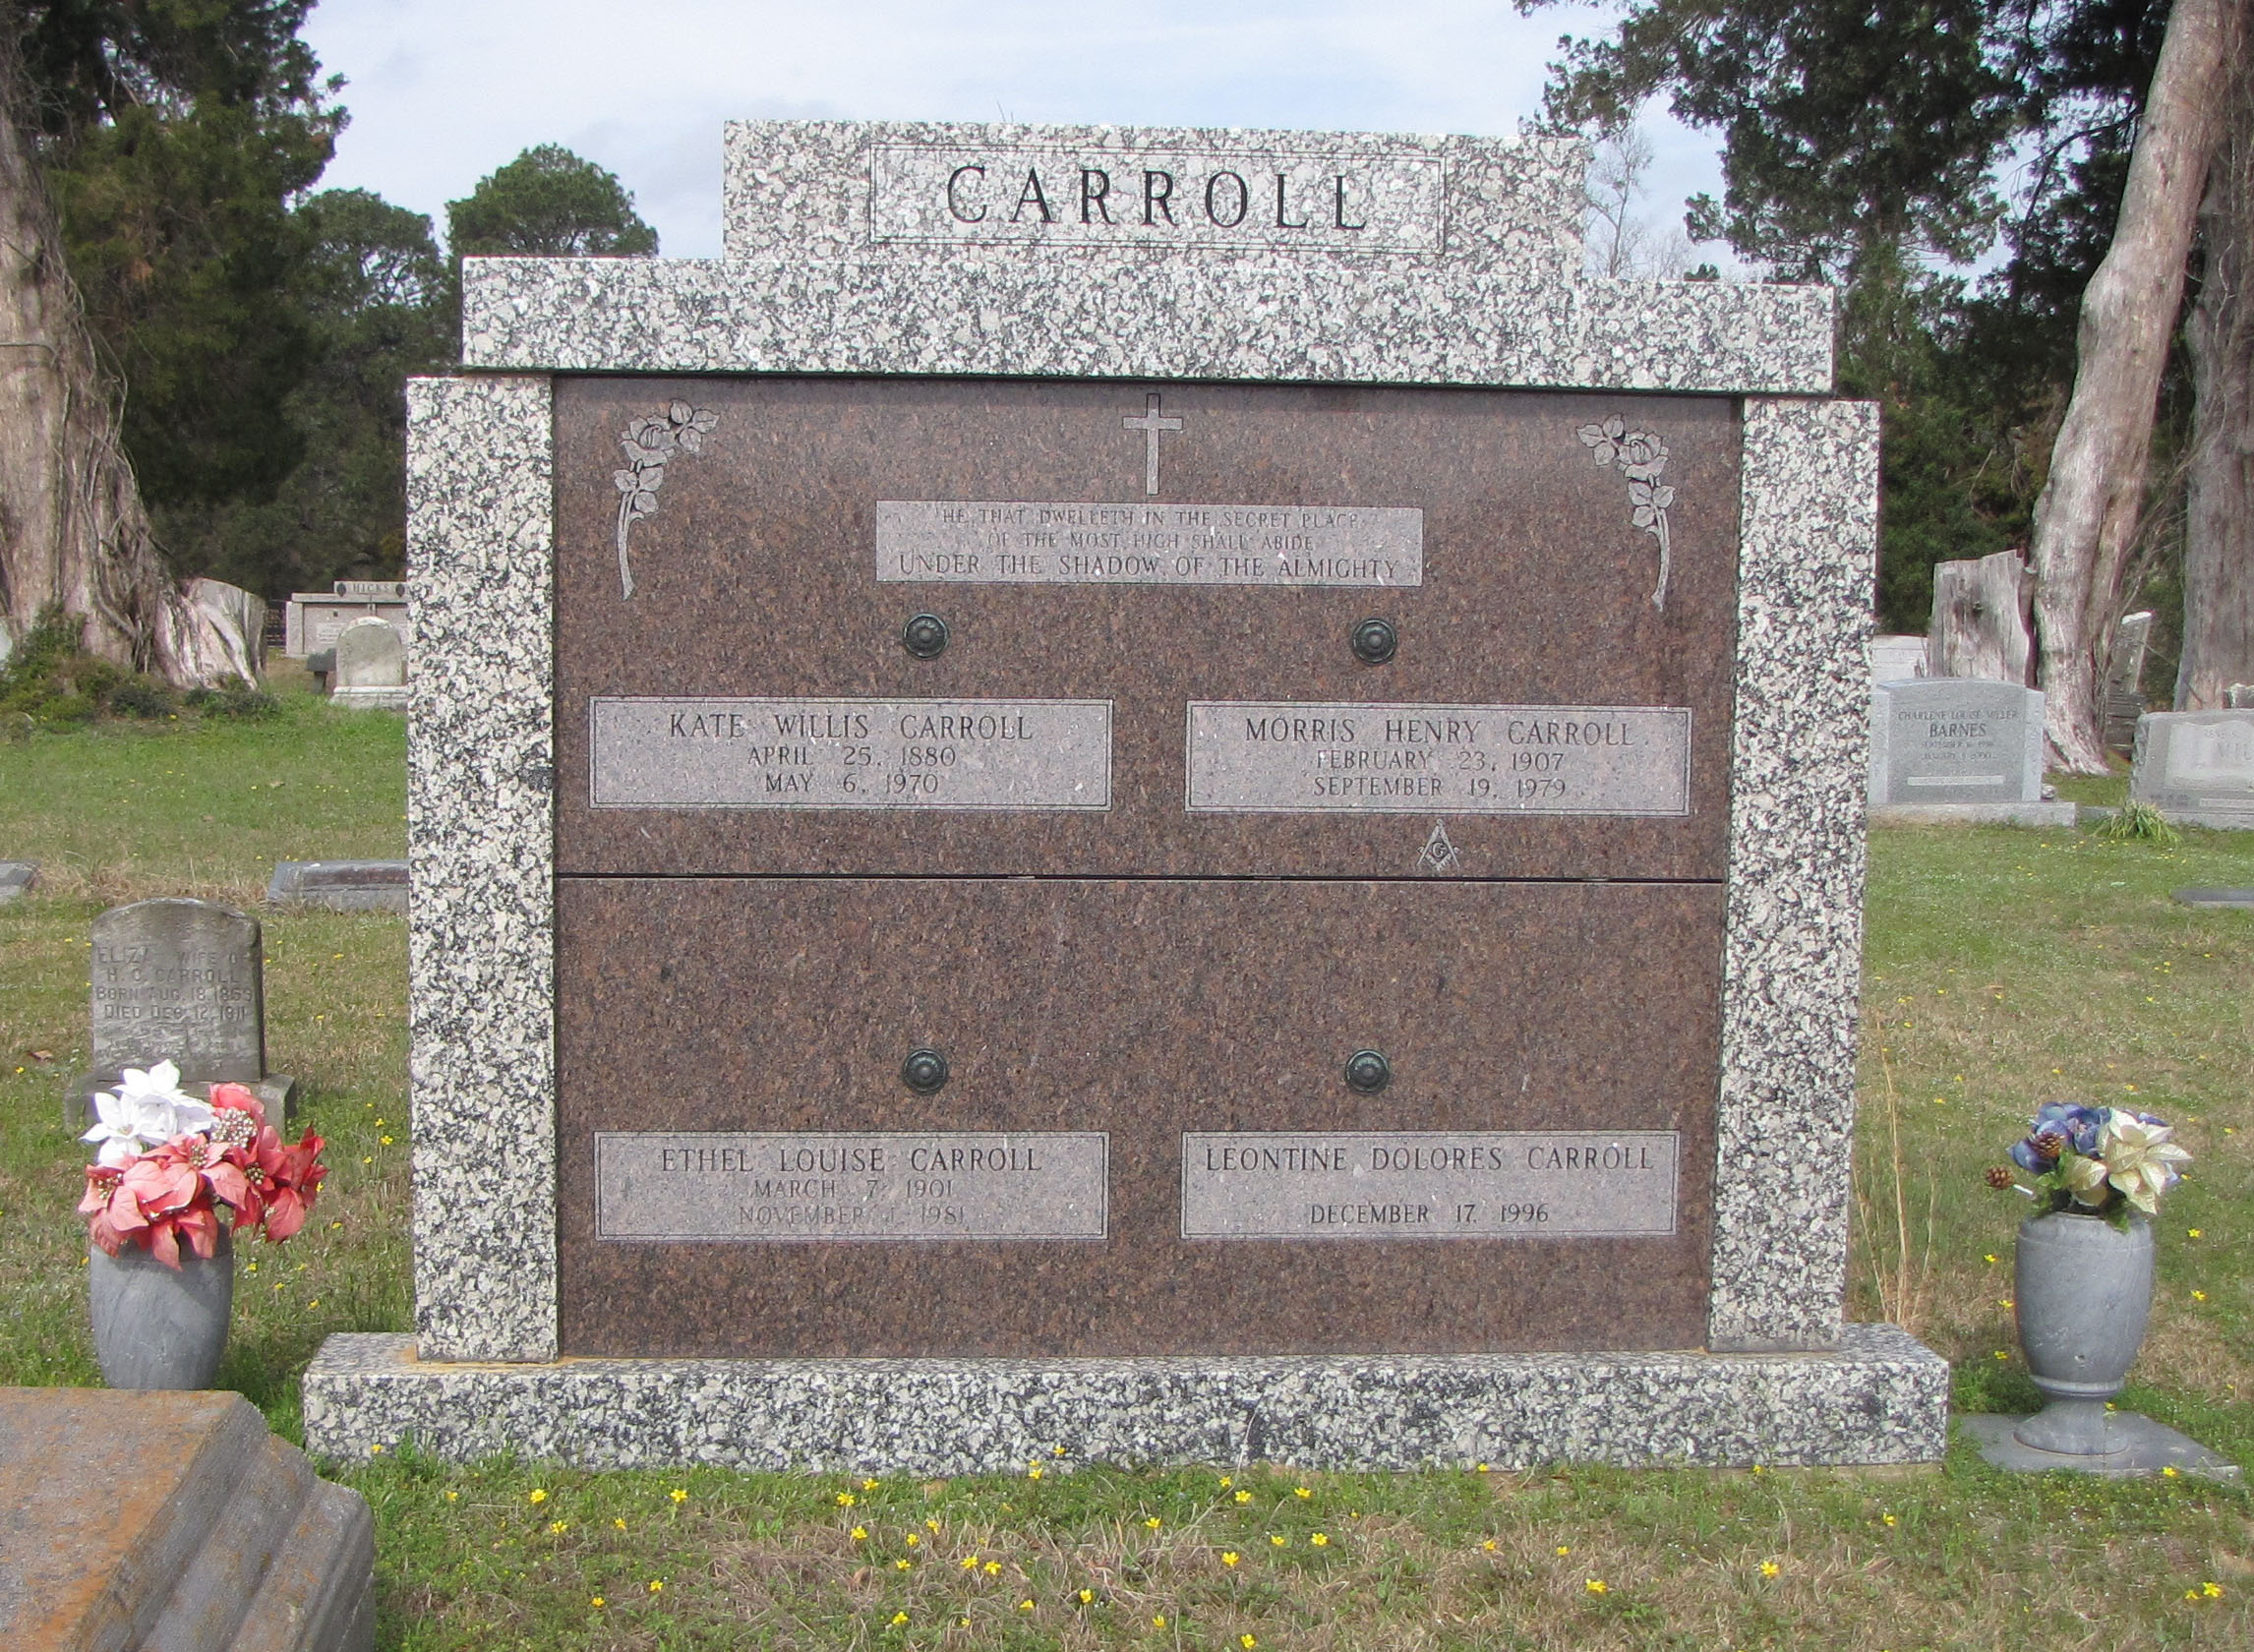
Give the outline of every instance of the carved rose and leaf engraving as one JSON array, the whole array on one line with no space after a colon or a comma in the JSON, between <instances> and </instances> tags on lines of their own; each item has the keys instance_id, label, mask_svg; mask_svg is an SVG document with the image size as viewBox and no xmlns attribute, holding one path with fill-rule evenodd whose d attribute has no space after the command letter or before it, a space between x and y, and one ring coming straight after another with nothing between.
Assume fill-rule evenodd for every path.
<instances>
[{"instance_id":1,"label":"carved rose and leaf engraving","mask_svg":"<svg viewBox=\"0 0 2254 1652\"><path fill-rule=\"evenodd\" d=\"M700 453L703 435L717 426L718 414L678 400L670 403L664 415L635 419L620 437L626 465L613 474L620 496L616 540L623 598L630 599L634 592L629 554L631 524L654 513L667 465L676 453Z\"/></svg>"},{"instance_id":2,"label":"carved rose and leaf engraving","mask_svg":"<svg viewBox=\"0 0 2254 1652\"><path fill-rule=\"evenodd\" d=\"M1618 464L1628 480L1632 525L1655 536L1659 549L1658 575L1650 601L1663 613L1670 569L1671 544L1667 511L1676 498L1674 489L1660 480L1670 453L1658 437L1646 431L1628 429L1625 420L1616 416L1578 428L1578 436L1601 467Z\"/></svg>"}]
</instances>

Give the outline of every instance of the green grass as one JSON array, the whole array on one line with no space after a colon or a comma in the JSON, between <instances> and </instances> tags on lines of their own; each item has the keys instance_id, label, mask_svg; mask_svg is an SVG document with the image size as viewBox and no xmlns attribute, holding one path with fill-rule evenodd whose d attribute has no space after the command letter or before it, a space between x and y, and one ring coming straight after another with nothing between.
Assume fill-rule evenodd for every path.
<instances>
[{"instance_id":1,"label":"green grass","mask_svg":"<svg viewBox=\"0 0 2254 1652\"><path fill-rule=\"evenodd\" d=\"M1936 1473L1619 1471L1335 1476L1082 1467L1065 1440L1038 1475L928 1482L697 1471L591 1474L504 1460L463 1468L396 1454L330 1469L369 1497L379 1522L380 1646L392 1649L982 1648L2240 1648L2254 1643L2254 1496L2187 1478L2123 1485L2004 1477L1960 1445ZM2009 1338L2009 1238L2023 1205L1981 1184L2039 1100L2121 1100L2175 1119L2198 1163L2165 1209L2155 1321L2126 1401L2254 1465L2254 1136L2245 1076L2254 1069L2254 914L2186 910L2166 898L2184 884L2254 884L2254 838L2188 831L2172 850L2066 831L1910 829L1873 837L1851 1313L1901 1318L1955 1361L1960 1406L2018 1410L2034 1399ZM60 1087L85 1054L87 926L104 904L163 892L254 902L275 859L402 853L399 720L338 714L296 694L276 724L92 730L0 746L0 856L46 861L43 887L0 915L0 1382L90 1384L75 1145L58 1122ZM303 1237L247 1253L225 1383L297 1435L296 1377L326 1332L408 1328L403 925L389 915L266 914L270 1060L311 1081L305 1120L330 1138L334 1173Z\"/></svg>"}]
</instances>

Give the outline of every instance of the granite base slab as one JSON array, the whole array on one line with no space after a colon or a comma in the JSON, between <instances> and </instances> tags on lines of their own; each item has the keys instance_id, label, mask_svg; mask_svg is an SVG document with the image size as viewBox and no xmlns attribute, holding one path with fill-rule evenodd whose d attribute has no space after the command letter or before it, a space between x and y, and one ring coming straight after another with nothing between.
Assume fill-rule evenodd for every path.
<instances>
[{"instance_id":1,"label":"granite base slab","mask_svg":"<svg viewBox=\"0 0 2254 1652\"><path fill-rule=\"evenodd\" d=\"M2004 825L2040 828L2073 827L2077 822L2077 805L2070 802L2024 802L2018 803L1890 804L1871 807L1868 816L1871 826L1967 825Z\"/></svg>"},{"instance_id":2,"label":"granite base slab","mask_svg":"<svg viewBox=\"0 0 2254 1652\"><path fill-rule=\"evenodd\" d=\"M2115 1412L2106 1417L2108 1444L2115 1447L2103 1455L2082 1456L2040 1449L2020 1443L2013 1432L2025 1416L1989 1414L1967 1415L1958 1419L1965 1434L1977 1444L1984 1458L1995 1466L2016 1472L2072 1471L2113 1478L2157 1476L2171 1468L2181 1473L2233 1482L2243 1479L2240 1466L2179 1432L2135 1413Z\"/></svg>"},{"instance_id":3,"label":"granite base slab","mask_svg":"<svg viewBox=\"0 0 2254 1652\"><path fill-rule=\"evenodd\" d=\"M1834 1351L1760 1355L1678 1353L1030 1360L760 1360L570 1358L539 1365L420 1363L409 1335L342 1333L327 1338L302 1380L308 1449L344 1461L408 1445L454 1462L506 1451L590 1469L710 1464L747 1470L942 1474L1020 1472L1033 1459L1140 1465L1283 1463L1310 1469L1401 1470L1485 1463L1507 1469L1555 1462L1702 1466L1909 1464L1937 1461L1946 1451L1949 1369L1944 1359L1890 1325L1848 1325Z\"/></svg>"},{"instance_id":4,"label":"granite base slab","mask_svg":"<svg viewBox=\"0 0 2254 1652\"><path fill-rule=\"evenodd\" d=\"M269 905L318 906L336 911L385 911L403 914L408 910L409 890L408 863L404 860L328 860L304 862L278 861L265 896Z\"/></svg>"},{"instance_id":5,"label":"granite base slab","mask_svg":"<svg viewBox=\"0 0 2254 1652\"><path fill-rule=\"evenodd\" d=\"M404 713L408 706L408 690L402 686L380 687L370 686L340 686L329 691L330 704L346 709L398 711Z\"/></svg>"},{"instance_id":6,"label":"granite base slab","mask_svg":"<svg viewBox=\"0 0 2254 1652\"><path fill-rule=\"evenodd\" d=\"M38 862L0 860L0 904L15 900L26 893L35 880Z\"/></svg>"},{"instance_id":7,"label":"granite base slab","mask_svg":"<svg viewBox=\"0 0 2254 1652\"><path fill-rule=\"evenodd\" d=\"M2204 910L2254 910L2254 888L2218 887L2180 889L2172 892L2172 898L2181 904Z\"/></svg>"},{"instance_id":8,"label":"granite base slab","mask_svg":"<svg viewBox=\"0 0 2254 1652\"><path fill-rule=\"evenodd\" d=\"M122 1075L82 1073L73 1079L64 1098L64 1125L75 1131L89 1127L95 1116L92 1100L95 1093L114 1091ZM243 1081L259 1100L270 1121L295 1122L303 1083L294 1076L270 1074L261 1080ZM208 1097L209 1083L185 1081L179 1088L200 1099Z\"/></svg>"}]
</instances>

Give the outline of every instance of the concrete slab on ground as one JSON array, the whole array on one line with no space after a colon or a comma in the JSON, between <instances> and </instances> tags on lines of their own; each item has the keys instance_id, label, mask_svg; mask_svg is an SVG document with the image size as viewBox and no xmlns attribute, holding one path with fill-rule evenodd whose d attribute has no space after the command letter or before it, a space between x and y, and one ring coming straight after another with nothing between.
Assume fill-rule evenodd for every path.
<instances>
[{"instance_id":1,"label":"concrete slab on ground","mask_svg":"<svg viewBox=\"0 0 2254 1652\"><path fill-rule=\"evenodd\" d=\"M366 1652L373 1644L373 1521L360 1495L317 1478L305 1453L269 1433L259 1412L234 1393L0 1387L0 1644L15 1652L91 1652L161 1646L168 1652Z\"/></svg>"}]
</instances>

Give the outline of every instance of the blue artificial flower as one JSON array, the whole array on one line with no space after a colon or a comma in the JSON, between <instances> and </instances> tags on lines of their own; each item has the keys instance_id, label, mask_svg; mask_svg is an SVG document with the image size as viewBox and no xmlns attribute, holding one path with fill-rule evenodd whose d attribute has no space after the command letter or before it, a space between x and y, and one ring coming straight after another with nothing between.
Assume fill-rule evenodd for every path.
<instances>
[{"instance_id":1,"label":"blue artificial flower","mask_svg":"<svg viewBox=\"0 0 2254 1652\"><path fill-rule=\"evenodd\" d=\"M2086 1157L2096 1155L2099 1134L2107 1110L2061 1102L2045 1103L2032 1122L2026 1139L2009 1150L2011 1158L2023 1169L2037 1175L2048 1171L2057 1161L2040 1150L2036 1143L2046 1134L2063 1139L2073 1152Z\"/></svg>"}]
</instances>

